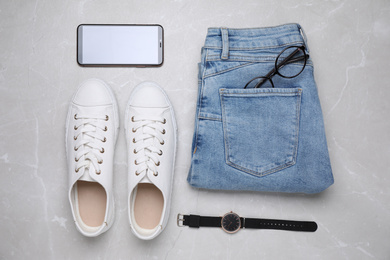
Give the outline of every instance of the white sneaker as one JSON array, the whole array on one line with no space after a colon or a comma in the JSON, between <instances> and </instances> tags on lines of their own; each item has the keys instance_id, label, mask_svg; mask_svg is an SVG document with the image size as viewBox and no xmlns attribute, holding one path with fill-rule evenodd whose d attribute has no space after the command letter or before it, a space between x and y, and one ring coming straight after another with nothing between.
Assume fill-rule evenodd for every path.
<instances>
[{"instance_id":1,"label":"white sneaker","mask_svg":"<svg viewBox=\"0 0 390 260\"><path fill-rule=\"evenodd\" d=\"M117 104L112 90L102 81L95 79L90 79L81 84L74 96L70 105L67 118L66 129L66 146L69 181L69 198L74 220L79 231L85 236L92 237L99 235L110 228L114 220L114 202L112 186L113 182L113 160L115 145L118 133L119 124Z\"/></svg>"},{"instance_id":2,"label":"white sneaker","mask_svg":"<svg viewBox=\"0 0 390 260\"><path fill-rule=\"evenodd\" d=\"M157 84L150 82L144 82L137 86L132 93L129 99L126 110L125 125L126 137L128 149L128 195L129 219L132 232L140 239L149 240L154 238L160 234L165 227L167 223L169 215L176 148L176 133L177 129L174 114L173 108L165 92Z\"/></svg>"}]
</instances>

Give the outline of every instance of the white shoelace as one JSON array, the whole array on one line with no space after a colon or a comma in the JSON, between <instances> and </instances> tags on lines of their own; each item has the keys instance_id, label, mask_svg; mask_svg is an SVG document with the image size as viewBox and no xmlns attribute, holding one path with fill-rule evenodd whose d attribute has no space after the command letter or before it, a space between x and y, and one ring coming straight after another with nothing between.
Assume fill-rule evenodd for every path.
<instances>
[{"instance_id":1,"label":"white shoelace","mask_svg":"<svg viewBox=\"0 0 390 260\"><path fill-rule=\"evenodd\" d=\"M74 137L75 142L74 149L77 152L75 158L76 164L75 171L78 172L81 168L90 169L91 162L96 172L96 174L100 174L101 172L99 165L103 163L103 158L99 155L104 152L104 148L102 147L102 143L106 142L106 137L104 136L107 130L107 126L104 123L110 119L107 115L91 115L75 114L74 117L77 123L74 127L75 132Z\"/></svg>"},{"instance_id":2,"label":"white shoelace","mask_svg":"<svg viewBox=\"0 0 390 260\"><path fill-rule=\"evenodd\" d=\"M136 135L131 141L135 146L133 153L138 155L134 162L134 164L138 166L136 170L135 174L138 175L147 170L150 170L156 176L158 175L157 166L161 165L158 156L162 156L162 151L156 147L156 140L162 145L164 144L164 140L163 135L165 134L165 130L162 125L166 123L166 120L161 116L144 116L133 116L131 119L134 123L133 127L130 131L134 132Z\"/></svg>"}]
</instances>

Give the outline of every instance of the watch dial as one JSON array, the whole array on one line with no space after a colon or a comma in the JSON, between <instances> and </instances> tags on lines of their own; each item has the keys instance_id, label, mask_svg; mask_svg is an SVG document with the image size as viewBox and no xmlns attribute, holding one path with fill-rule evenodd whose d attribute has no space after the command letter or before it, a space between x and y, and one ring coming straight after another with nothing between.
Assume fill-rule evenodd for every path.
<instances>
[{"instance_id":1,"label":"watch dial","mask_svg":"<svg viewBox=\"0 0 390 260\"><path fill-rule=\"evenodd\" d=\"M227 213L222 219L222 229L227 232L230 233L234 233L238 231L240 229L241 225L241 221L239 216L235 213Z\"/></svg>"}]
</instances>

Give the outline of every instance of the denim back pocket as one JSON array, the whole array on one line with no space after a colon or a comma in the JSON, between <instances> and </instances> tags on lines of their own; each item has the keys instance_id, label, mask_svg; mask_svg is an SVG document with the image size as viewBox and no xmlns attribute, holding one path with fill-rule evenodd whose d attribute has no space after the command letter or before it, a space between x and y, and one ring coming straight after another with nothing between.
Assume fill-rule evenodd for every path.
<instances>
[{"instance_id":1,"label":"denim back pocket","mask_svg":"<svg viewBox=\"0 0 390 260\"><path fill-rule=\"evenodd\" d=\"M273 173L295 164L296 160L298 143L300 108L302 88L259 88L257 89L219 89L220 94L225 147L225 155L227 164L240 170L258 176L262 176Z\"/></svg>"}]
</instances>

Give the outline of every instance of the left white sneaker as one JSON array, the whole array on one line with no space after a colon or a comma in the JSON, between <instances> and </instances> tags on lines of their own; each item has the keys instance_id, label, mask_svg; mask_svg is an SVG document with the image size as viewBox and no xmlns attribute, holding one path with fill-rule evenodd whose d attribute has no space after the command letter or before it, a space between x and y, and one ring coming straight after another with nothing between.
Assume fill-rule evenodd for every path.
<instances>
[{"instance_id":1,"label":"left white sneaker","mask_svg":"<svg viewBox=\"0 0 390 260\"><path fill-rule=\"evenodd\" d=\"M154 238L160 234L165 227L169 217L176 148L176 133L177 129L172 105L163 89L156 84L151 82L144 82L137 86L133 91L129 99L126 110L125 121L125 126L128 156L128 195L129 219L132 232L140 239L149 240Z\"/></svg>"},{"instance_id":2,"label":"left white sneaker","mask_svg":"<svg viewBox=\"0 0 390 260\"><path fill-rule=\"evenodd\" d=\"M118 133L119 124L117 103L111 88L102 81L97 79L90 79L81 84L73 98L68 111L66 126L66 146L68 170L69 188L69 199L73 216L77 229L84 235L90 237L98 236L110 228L114 220L114 201L112 185L113 183L113 160L115 145Z\"/></svg>"}]
</instances>

